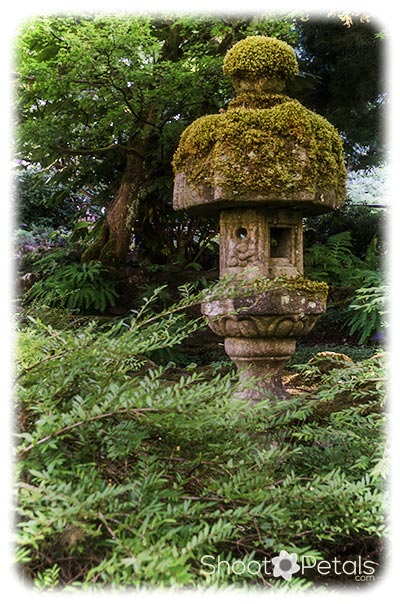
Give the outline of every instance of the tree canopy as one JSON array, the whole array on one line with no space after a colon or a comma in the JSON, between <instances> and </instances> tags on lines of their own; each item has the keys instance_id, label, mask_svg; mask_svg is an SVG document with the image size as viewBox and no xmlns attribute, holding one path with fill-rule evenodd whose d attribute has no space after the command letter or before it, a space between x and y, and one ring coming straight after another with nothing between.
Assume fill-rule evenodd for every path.
<instances>
[{"instance_id":1,"label":"tree canopy","mask_svg":"<svg viewBox=\"0 0 400 604\"><path fill-rule=\"evenodd\" d=\"M383 33L367 17L359 15L347 19L335 17L319 21L312 20L300 21L298 25L298 46L301 52L301 58L304 71L311 74L315 79L315 85L300 92L303 102L317 112L322 114L338 128L344 140L349 166L357 168L373 165L382 161L384 150L382 121L385 97L383 61Z\"/></svg>"},{"instance_id":2,"label":"tree canopy","mask_svg":"<svg viewBox=\"0 0 400 604\"><path fill-rule=\"evenodd\" d=\"M25 23L17 41L16 63L17 75L17 153L24 166L35 164L55 186L54 202L73 203L84 196L107 211L100 229L95 230L84 259L99 259L108 265L123 265L133 240L152 261L166 262L182 256L189 261L198 255L203 242L215 233L216 224L171 212L173 180L171 165L172 156L184 128L200 115L221 111L234 94L231 85L222 72L223 55L235 42L247 36L261 34L277 37L296 47L302 71L293 85L292 93L309 106L326 115L341 132L347 145L347 155L355 164L361 156L363 165L376 162L381 146L378 117L383 97L379 75L379 39L370 25L359 20L349 27L336 17L317 23L294 16L263 16L246 17L152 16L39 17Z\"/></svg>"}]
</instances>

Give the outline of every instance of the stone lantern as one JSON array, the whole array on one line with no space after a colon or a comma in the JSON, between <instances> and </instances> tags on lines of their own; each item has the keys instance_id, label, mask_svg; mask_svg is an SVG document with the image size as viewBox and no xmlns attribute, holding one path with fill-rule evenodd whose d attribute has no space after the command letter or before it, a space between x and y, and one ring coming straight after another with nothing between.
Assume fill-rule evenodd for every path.
<instances>
[{"instance_id":1,"label":"stone lantern","mask_svg":"<svg viewBox=\"0 0 400 604\"><path fill-rule=\"evenodd\" d=\"M257 385L249 389L241 388L241 396L253 402L272 394L284 398L288 396L282 385L281 372L286 362L294 352L296 338L307 335L326 308L327 285L303 278L302 217L339 209L344 202L346 174L340 137L334 127L326 120L283 93L286 80L297 73L297 60L293 49L283 41L263 36L252 36L240 41L227 52L224 61L224 73L231 77L237 96L229 104L226 112L200 117L184 131L174 158L175 182L173 208L208 215L220 213L220 276L229 275L238 281L237 293L203 303L202 310L212 330L225 338L225 349L240 371L241 378L255 377Z\"/></svg>"}]
</instances>

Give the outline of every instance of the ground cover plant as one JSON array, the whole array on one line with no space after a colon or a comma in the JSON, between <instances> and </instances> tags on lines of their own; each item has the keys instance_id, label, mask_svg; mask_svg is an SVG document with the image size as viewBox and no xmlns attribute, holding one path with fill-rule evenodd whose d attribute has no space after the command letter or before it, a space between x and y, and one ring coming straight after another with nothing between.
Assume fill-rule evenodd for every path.
<instances>
[{"instance_id":1,"label":"ground cover plant","mask_svg":"<svg viewBox=\"0 0 400 604\"><path fill-rule=\"evenodd\" d=\"M310 363L295 366L303 389L287 401L266 400L252 408L235 398L236 374L217 365L199 366L156 365L150 356L156 349L172 349L199 326L199 319L189 321L180 310L190 304L190 295L173 307L157 314L150 310L102 325L90 321L78 329L56 328L35 319L22 324L19 338L18 423L17 540L16 554L21 574L40 588L64 588L192 586L277 587L288 582L262 573L254 575L250 562L270 558L283 549L319 559L357 559L357 555L371 561L378 575L385 526L385 450L384 375L382 353L324 373ZM334 573L323 577L310 570L304 576L292 578L290 588L311 588L340 580ZM219 558L232 564L240 560L247 570L237 575L224 566L218 574L209 564Z\"/></svg>"}]
</instances>

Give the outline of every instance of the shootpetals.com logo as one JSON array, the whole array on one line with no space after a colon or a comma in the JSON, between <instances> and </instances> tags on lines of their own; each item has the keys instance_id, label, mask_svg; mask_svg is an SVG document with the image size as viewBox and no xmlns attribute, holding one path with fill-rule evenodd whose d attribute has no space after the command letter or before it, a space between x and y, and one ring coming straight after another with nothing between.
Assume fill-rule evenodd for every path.
<instances>
[{"instance_id":1,"label":"shootpetals.com logo","mask_svg":"<svg viewBox=\"0 0 400 604\"><path fill-rule=\"evenodd\" d=\"M278 556L273 557L271 561L274 567L273 572L273 577L282 577L287 580L291 579L293 574L299 571L300 567L297 563L297 553L290 554L283 549Z\"/></svg>"},{"instance_id":2,"label":"shootpetals.com logo","mask_svg":"<svg viewBox=\"0 0 400 604\"><path fill-rule=\"evenodd\" d=\"M376 563L369 560L364 560L359 556L354 559L344 561L336 558L330 561L318 559L314 556L305 554L298 557L297 553L289 553L285 550L281 550L277 556L260 560L251 559L246 561L238 559L232 561L224 560L221 556L203 555L200 561L203 567L202 574L207 575L224 575L229 574L255 576L271 576L289 581L297 574L297 576L313 574L318 574L324 576L345 576L359 582L370 582L375 580L374 574L376 569Z\"/></svg>"}]
</instances>

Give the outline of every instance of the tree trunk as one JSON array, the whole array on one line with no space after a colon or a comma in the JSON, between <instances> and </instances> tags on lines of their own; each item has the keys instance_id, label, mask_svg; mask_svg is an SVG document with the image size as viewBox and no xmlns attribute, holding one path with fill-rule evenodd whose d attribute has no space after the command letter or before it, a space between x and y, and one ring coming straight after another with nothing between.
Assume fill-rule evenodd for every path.
<instances>
[{"instance_id":1,"label":"tree trunk","mask_svg":"<svg viewBox=\"0 0 400 604\"><path fill-rule=\"evenodd\" d=\"M82 261L87 262L91 260L100 260L105 266L118 268L126 265L129 248L131 242L134 222L138 212L140 198L145 185L144 162L144 156L147 140L143 138L140 151L135 150L128 151L125 171L120 185L114 200L106 213L105 222L96 239L83 254Z\"/></svg>"}]
</instances>

